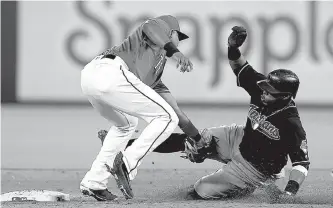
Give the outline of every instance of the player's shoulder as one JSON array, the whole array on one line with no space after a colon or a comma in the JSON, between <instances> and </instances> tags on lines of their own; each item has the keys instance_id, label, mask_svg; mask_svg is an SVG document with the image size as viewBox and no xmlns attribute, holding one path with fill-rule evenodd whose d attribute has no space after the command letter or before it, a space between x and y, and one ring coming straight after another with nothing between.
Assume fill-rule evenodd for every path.
<instances>
[{"instance_id":1,"label":"player's shoulder","mask_svg":"<svg viewBox=\"0 0 333 208\"><path fill-rule=\"evenodd\" d=\"M295 129L303 129L303 128L300 115L299 114L297 107L294 101L292 101L289 108L287 108L285 112L284 111L286 118L286 123L290 128Z\"/></svg>"}]
</instances>

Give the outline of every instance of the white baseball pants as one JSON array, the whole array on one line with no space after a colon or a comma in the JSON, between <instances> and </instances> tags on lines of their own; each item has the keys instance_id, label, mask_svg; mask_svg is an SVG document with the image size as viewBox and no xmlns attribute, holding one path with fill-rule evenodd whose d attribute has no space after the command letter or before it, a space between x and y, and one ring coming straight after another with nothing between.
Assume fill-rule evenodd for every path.
<instances>
[{"instance_id":1,"label":"white baseball pants","mask_svg":"<svg viewBox=\"0 0 333 208\"><path fill-rule=\"evenodd\" d=\"M81 183L84 186L96 190L106 189L108 180L111 175L106 166L112 167L115 156L119 151L123 151L124 158L123 159L129 173L130 180L134 179L137 173L137 169L143 158L169 137L172 132L176 129L179 120L176 114L170 105L152 89L146 85L133 74L129 71L127 66L121 58L117 57L113 59L97 57L85 66L81 73L81 84L82 92L85 94L92 105L102 116L114 124L110 129L106 137L99 153L93 163L90 170L86 174ZM138 118L145 120L148 124L136 141L129 147L125 150L126 144L134 132L138 123Z\"/></svg>"}]
</instances>

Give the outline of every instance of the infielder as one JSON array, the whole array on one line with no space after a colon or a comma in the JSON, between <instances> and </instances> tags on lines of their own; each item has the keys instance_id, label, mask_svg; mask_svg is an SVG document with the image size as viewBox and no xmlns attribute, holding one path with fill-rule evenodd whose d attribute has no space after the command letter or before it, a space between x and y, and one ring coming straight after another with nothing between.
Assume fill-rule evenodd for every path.
<instances>
[{"instance_id":1,"label":"infielder","mask_svg":"<svg viewBox=\"0 0 333 208\"><path fill-rule=\"evenodd\" d=\"M178 107L177 103L161 80L162 75L166 61L166 57L174 59L182 72L190 72L193 67L191 61L180 52L177 47L180 41L189 37L181 32L177 19L169 14L155 18L149 19L140 26L126 39L118 46L111 48L96 57L84 67L81 73L81 83L82 91L96 110L105 118L114 124L109 131L102 147L91 167L80 184L80 190L85 195L89 195L100 201L115 200L117 197L107 190L108 177L112 174L126 199L133 198L133 193L129 181L135 178L138 167L141 163L143 158L169 137L178 125L187 135L197 141L201 139L198 130ZM134 132L138 123L138 117L149 123L137 140L128 148L124 150L128 141Z\"/></svg>"},{"instance_id":2,"label":"infielder","mask_svg":"<svg viewBox=\"0 0 333 208\"><path fill-rule=\"evenodd\" d=\"M241 54L238 48L242 45L247 35L245 28L236 26L228 39L228 56L231 68L237 77L237 85L245 89L251 97L250 105L246 125L221 126L204 129L201 133L202 138L200 142L203 146L199 152L195 142L184 134L173 134L154 151L162 153L184 151L189 159L193 162L202 162L207 158L214 159L226 164L219 170L198 180L194 186L193 195L203 199L215 199L249 194L253 192L256 188L266 186L266 191L274 197L281 198L295 196L308 173L309 163L306 134L302 126L298 112L294 101L299 87L299 79L292 71L284 69L278 69L269 73L267 77L253 69ZM269 185L278 177L287 163L289 155L293 166L285 190L281 191ZM103 132L99 132L99 137L103 140ZM131 140L128 145L130 148Z\"/></svg>"}]
</instances>

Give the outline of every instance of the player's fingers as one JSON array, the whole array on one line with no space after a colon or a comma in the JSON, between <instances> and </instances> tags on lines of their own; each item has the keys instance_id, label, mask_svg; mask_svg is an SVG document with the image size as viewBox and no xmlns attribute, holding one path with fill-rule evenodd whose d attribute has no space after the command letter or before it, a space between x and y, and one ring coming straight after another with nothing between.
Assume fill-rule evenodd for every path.
<instances>
[{"instance_id":1,"label":"player's fingers","mask_svg":"<svg viewBox=\"0 0 333 208\"><path fill-rule=\"evenodd\" d=\"M180 59L180 64L179 62L180 66L180 71L183 72L185 71L185 63L183 59Z\"/></svg>"},{"instance_id":2,"label":"player's fingers","mask_svg":"<svg viewBox=\"0 0 333 208\"><path fill-rule=\"evenodd\" d=\"M188 69L189 67L189 71L190 73L193 69L193 65L191 61L189 61L189 65Z\"/></svg>"},{"instance_id":3,"label":"player's fingers","mask_svg":"<svg viewBox=\"0 0 333 208\"><path fill-rule=\"evenodd\" d=\"M183 72L187 72L188 70L188 62L187 64L186 60L184 60L183 67Z\"/></svg>"},{"instance_id":4,"label":"player's fingers","mask_svg":"<svg viewBox=\"0 0 333 208\"><path fill-rule=\"evenodd\" d=\"M187 72L191 72L192 70L191 64L190 60L187 60Z\"/></svg>"},{"instance_id":5,"label":"player's fingers","mask_svg":"<svg viewBox=\"0 0 333 208\"><path fill-rule=\"evenodd\" d=\"M191 70L190 65L187 65L186 68L186 72L190 72Z\"/></svg>"},{"instance_id":6,"label":"player's fingers","mask_svg":"<svg viewBox=\"0 0 333 208\"><path fill-rule=\"evenodd\" d=\"M188 61L186 58L184 61L184 72L188 72Z\"/></svg>"},{"instance_id":7,"label":"player's fingers","mask_svg":"<svg viewBox=\"0 0 333 208\"><path fill-rule=\"evenodd\" d=\"M182 64L182 62L180 58L177 63L176 69L177 68L179 68Z\"/></svg>"},{"instance_id":8,"label":"player's fingers","mask_svg":"<svg viewBox=\"0 0 333 208\"><path fill-rule=\"evenodd\" d=\"M182 64L183 68L182 72L187 72L187 68L188 66L186 60L184 60L183 65Z\"/></svg>"},{"instance_id":9,"label":"player's fingers","mask_svg":"<svg viewBox=\"0 0 333 208\"><path fill-rule=\"evenodd\" d=\"M185 64L182 64L181 71L182 72L184 73L185 72L187 67L186 66Z\"/></svg>"},{"instance_id":10,"label":"player's fingers","mask_svg":"<svg viewBox=\"0 0 333 208\"><path fill-rule=\"evenodd\" d=\"M189 59L186 59L185 64L186 68L186 72L190 72L191 68L190 67L190 63Z\"/></svg>"}]
</instances>

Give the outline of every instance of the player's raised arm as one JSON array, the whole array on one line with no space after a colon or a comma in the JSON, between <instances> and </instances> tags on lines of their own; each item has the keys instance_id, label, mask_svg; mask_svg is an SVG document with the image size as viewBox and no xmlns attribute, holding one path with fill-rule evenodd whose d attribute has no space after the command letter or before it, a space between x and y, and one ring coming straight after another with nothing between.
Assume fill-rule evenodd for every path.
<instances>
[{"instance_id":1,"label":"player's raised arm","mask_svg":"<svg viewBox=\"0 0 333 208\"><path fill-rule=\"evenodd\" d=\"M261 80L265 79L265 76L253 69L251 65L247 61L241 53L239 49L245 41L247 36L246 28L240 26L236 26L232 28L232 32L228 39L228 55L229 63L233 71L237 77L237 86L243 87L251 96L257 92L260 92L260 88L257 86L257 82Z\"/></svg>"},{"instance_id":2,"label":"player's raised arm","mask_svg":"<svg viewBox=\"0 0 333 208\"><path fill-rule=\"evenodd\" d=\"M147 37L150 42L155 45L159 47L164 49L166 52L166 56L173 59L177 62L177 69L180 65L180 71L183 72L188 71L186 72L192 71L193 67L193 65L189 59L182 53L179 51L177 47L170 39L173 31L168 28L162 20L156 19L149 19L144 23L142 27L142 31ZM180 33L177 30L178 34Z\"/></svg>"},{"instance_id":3,"label":"player's raised arm","mask_svg":"<svg viewBox=\"0 0 333 208\"><path fill-rule=\"evenodd\" d=\"M307 175L309 168L310 160L309 162L307 142L305 130L303 128L299 117L288 118L288 122L290 123L290 131L294 132L294 137L289 139L289 156L291 160L293 166L290 174L288 183L285 189L285 192L290 195L296 195L296 194Z\"/></svg>"}]
</instances>

